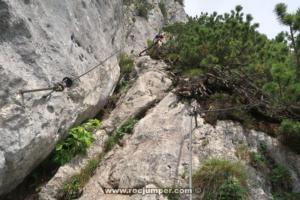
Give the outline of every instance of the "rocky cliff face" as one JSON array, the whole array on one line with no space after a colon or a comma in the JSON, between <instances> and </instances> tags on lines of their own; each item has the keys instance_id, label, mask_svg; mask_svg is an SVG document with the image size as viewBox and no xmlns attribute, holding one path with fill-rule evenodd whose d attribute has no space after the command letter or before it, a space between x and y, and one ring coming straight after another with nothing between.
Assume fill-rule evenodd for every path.
<instances>
[{"instance_id":1,"label":"rocky cliff face","mask_svg":"<svg viewBox=\"0 0 300 200\"><path fill-rule=\"evenodd\" d=\"M113 91L119 77L119 67L115 56L109 60L101 67L77 81L72 88L60 93L53 93L51 97L47 99L42 98L45 92L24 94L24 99L17 93L21 89L31 89L47 87L62 80L64 76L74 77L84 72L122 47L129 53L132 49L141 50L146 44L147 39L151 39L163 25L162 14L158 6L158 1L148 1L154 6L149 12L149 20L135 15L133 5L123 10L123 0L93 0L72 1L62 0L42 1L32 0L0 0L0 115L0 195L9 191L22 181L53 149L56 142L65 135L67 129L71 126L95 115L106 102L107 98ZM182 6L172 0L166 1L168 16L170 22L187 20Z\"/></svg>"},{"instance_id":2,"label":"rocky cliff face","mask_svg":"<svg viewBox=\"0 0 300 200\"><path fill-rule=\"evenodd\" d=\"M57 141L64 136L69 127L95 115L102 108L113 91L119 78L120 72L116 55L106 62L103 66L77 81L73 87L61 93L53 93L49 99L43 99L44 92L24 94L24 103L17 90L28 88L47 87L67 76L77 76L121 48L129 54L135 55L146 46L147 39L152 39L165 23L187 20L182 6L175 0L165 0L166 12L164 16L159 6L160 0L146 0L152 6L148 11L148 20L138 15L135 3L124 5L122 1L96 0L69 1L65 0L40 1L34 0L0 0L0 81L1 85L0 96L0 195L13 189L52 151ZM228 121L219 121L215 126L205 123L203 116L198 116L196 129L194 119L189 113L189 105L180 101L172 91L172 76L167 72L171 67L161 61L153 60L147 56L134 58L136 76L129 90L123 93L117 103L115 108L104 120L101 127L94 135L95 141L88 150L87 155L78 155L69 163L59 168L54 177L42 187L38 197L42 200L51 200L60 199L63 186L73 176L80 173L92 159L100 155L105 155L93 175L80 193L79 199L86 200L124 200L153 199L167 200L164 195L145 195L105 194L104 188L153 188L188 187L188 170L190 154L189 133L193 129L192 158L194 172L202 166L204 161L210 158L218 158L242 162L248 173L249 199L272 199L271 190L272 185L266 172L254 167L240 155L240 146L246 151L259 152L262 143L271 161L285 166L291 174L293 191L300 192L300 157L284 147L275 139L262 132L244 129L239 123ZM129 118L139 118L131 135L126 135L109 153L103 154L106 139ZM181 199L188 199L184 194Z\"/></svg>"},{"instance_id":3,"label":"rocky cliff face","mask_svg":"<svg viewBox=\"0 0 300 200\"><path fill-rule=\"evenodd\" d=\"M240 124L230 121L218 121L215 126L209 124L204 121L203 116L197 116L197 126L194 117L190 115L190 105L180 101L171 91L171 78L167 72L169 66L160 61L155 61L146 56L135 60L135 70L137 74L137 78L130 89L119 99L116 107L104 121L102 127L95 133L96 141L85 155L74 158L72 162L60 168L57 173L42 189L39 195L41 200L52 200L59 199L61 190L73 175L79 174L91 159L102 153L105 146L105 140L125 121L130 118L140 118L131 135L127 135L113 150L106 154L82 191L79 200L136 200L140 199L147 200L152 200L156 199L167 200L166 196L159 194L149 194L145 195L139 194L130 195L124 194L105 194L105 188L173 188L188 188L188 173L190 161L190 151L189 136L191 129L193 134L192 147L192 167L194 172L200 168L205 160L215 158L242 162L246 169L248 178L247 183L249 190L249 200L266 200L273 199L267 169L255 168L247 159L247 152L259 152L262 144L265 149L266 153L273 162L285 166L291 174L293 191L300 192L300 157L283 146L275 139L262 132L244 129ZM182 195L180 199L188 199L188 195ZM193 199L202 199L195 195Z\"/></svg>"}]
</instances>

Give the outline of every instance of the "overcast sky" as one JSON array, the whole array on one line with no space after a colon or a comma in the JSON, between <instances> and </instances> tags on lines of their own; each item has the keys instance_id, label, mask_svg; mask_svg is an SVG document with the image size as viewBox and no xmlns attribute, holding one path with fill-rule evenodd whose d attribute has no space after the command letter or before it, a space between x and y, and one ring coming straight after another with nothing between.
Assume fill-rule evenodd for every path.
<instances>
[{"instance_id":1,"label":"overcast sky","mask_svg":"<svg viewBox=\"0 0 300 200\"><path fill-rule=\"evenodd\" d=\"M278 21L274 12L275 5L278 3L283 2L288 5L288 10L293 12L300 8L300 0L240 0L185 0L185 9L188 15L193 16L200 15L201 12L206 12L211 13L215 11L222 13L227 12L234 8L237 5L242 5L244 9L244 13L248 14L248 13L252 14L254 18L254 22L258 22L260 25L259 31L266 34L270 38L274 38L280 31L285 30L284 26L280 25Z\"/></svg>"}]
</instances>

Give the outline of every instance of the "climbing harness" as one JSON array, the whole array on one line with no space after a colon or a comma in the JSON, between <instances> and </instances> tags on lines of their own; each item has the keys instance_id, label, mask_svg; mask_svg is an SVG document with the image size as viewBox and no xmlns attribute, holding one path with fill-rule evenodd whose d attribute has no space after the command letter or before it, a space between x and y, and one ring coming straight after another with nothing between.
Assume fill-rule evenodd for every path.
<instances>
[{"instance_id":1,"label":"climbing harness","mask_svg":"<svg viewBox=\"0 0 300 200\"><path fill-rule=\"evenodd\" d=\"M54 85L50 87L34 89L26 90L20 90L19 93L22 97L23 98L25 93L30 93L44 91L51 91L50 93L42 97L44 97L44 98L49 96L50 95L54 92L63 92L66 88L70 88L73 86L74 82L80 79L81 78L94 70L105 63L105 62L113 57L123 50L124 47L118 50L102 61L98 64L93 67L84 73L76 77L71 78L69 77L64 77L62 81L60 82L55 83Z\"/></svg>"}]
</instances>

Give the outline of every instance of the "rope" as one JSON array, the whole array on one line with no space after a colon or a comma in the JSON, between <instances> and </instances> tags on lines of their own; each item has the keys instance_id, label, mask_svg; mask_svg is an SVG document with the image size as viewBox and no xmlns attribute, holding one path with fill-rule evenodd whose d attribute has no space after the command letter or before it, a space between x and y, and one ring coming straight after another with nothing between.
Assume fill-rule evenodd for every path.
<instances>
[{"instance_id":1,"label":"rope","mask_svg":"<svg viewBox=\"0 0 300 200\"><path fill-rule=\"evenodd\" d=\"M45 91L51 90L51 92L43 97L47 97L50 95L54 92L60 92L64 91L65 88L69 88L72 87L73 83L94 70L105 63L105 62L113 57L123 50L126 47L123 47L121 48L112 54L96 65L87 71L80 75L73 78L66 77L60 82L56 83L52 86L51 87L35 89L27 90L20 90L19 92L22 96L26 93L30 93L34 92Z\"/></svg>"},{"instance_id":2,"label":"rope","mask_svg":"<svg viewBox=\"0 0 300 200\"><path fill-rule=\"evenodd\" d=\"M87 71L79 75L72 78L69 77L65 77L61 82L55 83L52 87L34 89L28 90L20 90L19 93L22 97L23 100L24 96L22 96L26 93L29 93L43 91L52 91L45 95L44 94L43 98L47 98L48 97L54 92L60 92L64 91L65 88L69 88L72 87L73 83L94 70L105 63L106 61L110 59L114 56L116 55L124 49L125 49L125 44L123 44L123 46L99 63L91 68ZM124 20L124 11L122 7L122 17Z\"/></svg>"},{"instance_id":3,"label":"rope","mask_svg":"<svg viewBox=\"0 0 300 200\"><path fill-rule=\"evenodd\" d=\"M88 74L97 68L102 65L108 60L119 53L120 52L126 47L123 47L121 48L102 61L98 64L93 67L89 70L82 74L74 78L73 81L77 81L78 80L82 77Z\"/></svg>"}]
</instances>

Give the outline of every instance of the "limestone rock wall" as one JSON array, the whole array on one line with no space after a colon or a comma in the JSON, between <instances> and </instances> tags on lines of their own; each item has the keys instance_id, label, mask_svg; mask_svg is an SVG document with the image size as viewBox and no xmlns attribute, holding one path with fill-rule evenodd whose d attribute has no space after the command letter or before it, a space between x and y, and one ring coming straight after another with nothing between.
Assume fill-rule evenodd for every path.
<instances>
[{"instance_id":1,"label":"limestone rock wall","mask_svg":"<svg viewBox=\"0 0 300 200\"><path fill-rule=\"evenodd\" d=\"M127 53L133 49L137 52L145 47L147 39L152 39L163 24L162 14L158 6L159 0L148 0L154 6L149 12L148 20L135 15L134 7L123 10L123 0L53 0L49 1L31 0L0 0L0 137L0 195L9 191L18 185L53 149L57 141L64 136L69 127L95 115L104 105L108 97L113 91L119 77L119 68L116 55L105 63L105 64L75 83L74 87L61 93L53 93L50 99L41 98L46 92L24 94L24 102L18 93L19 89L32 89L51 86L56 82L61 81L65 76L74 77L84 72L119 49L124 48ZM173 0L166 0L169 22L186 21L186 16L182 6Z\"/></svg>"},{"instance_id":2,"label":"limestone rock wall","mask_svg":"<svg viewBox=\"0 0 300 200\"><path fill-rule=\"evenodd\" d=\"M119 76L119 67L115 56L98 69L77 81L72 89L59 93L54 93L50 99L46 100L40 97L46 92L33 93L24 95L24 106L17 90L47 87L67 76L76 76L82 73L117 50L121 46L123 22L121 0L85 0L79 1L57 0L46 1L30 0L0 0L0 7L0 96L0 194L13 188L38 164L52 151L56 142L72 124L80 122L88 117L93 117L104 104L108 96L112 93Z\"/></svg>"}]
</instances>

